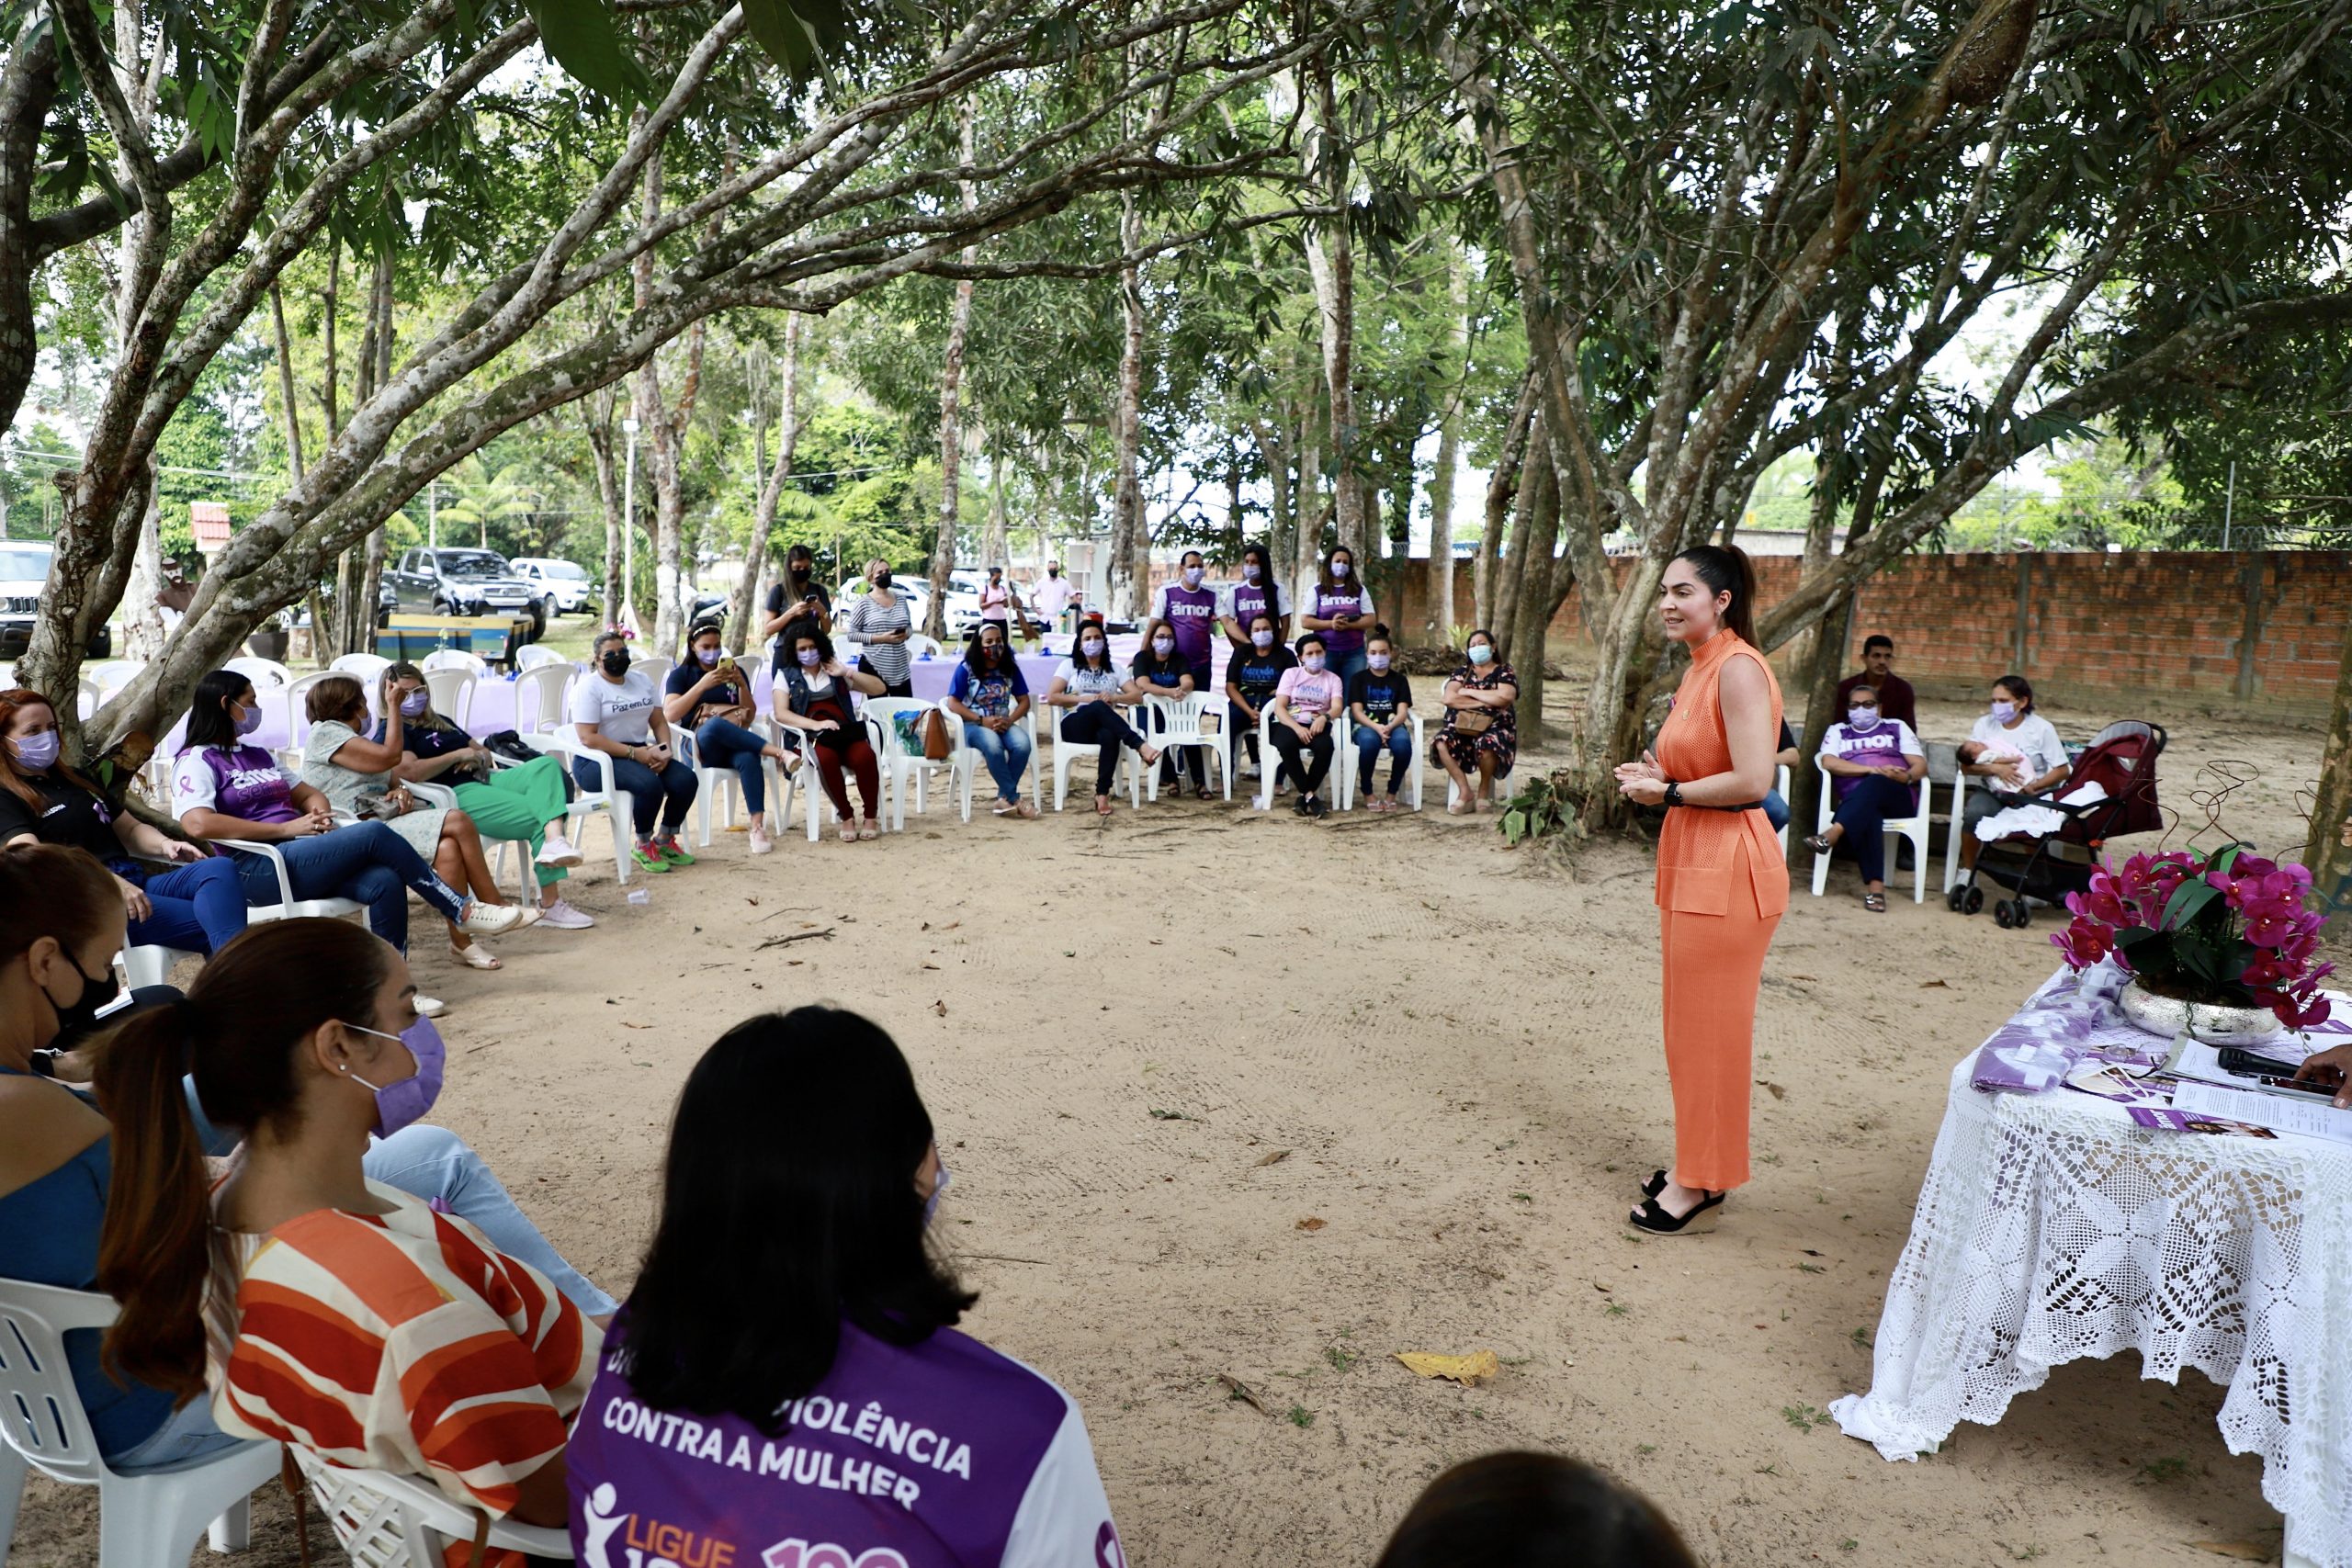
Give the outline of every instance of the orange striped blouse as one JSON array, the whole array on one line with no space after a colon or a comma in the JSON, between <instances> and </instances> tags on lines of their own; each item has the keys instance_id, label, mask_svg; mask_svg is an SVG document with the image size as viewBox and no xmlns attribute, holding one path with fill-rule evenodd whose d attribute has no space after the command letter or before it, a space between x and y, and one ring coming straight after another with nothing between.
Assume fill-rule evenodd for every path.
<instances>
[{"instance_id":1,"label":"orange striped blouse","mask_svg":"<svg viewBox=\"0 0 2352 1568\"><path fill-rule=\"evenodd\" d=\"M471 1224L391 1188L370 1182L370 1191L396 1207L382 1216L315 1210L261 1235L216 1230L213 1290L208 1314L213 1416L225 1432L301 1445L334 1464L428 1477L451 1500L502 1518L515 1503L518 1483L565 1447L568 1417L578 1408L594 1377L603 1335L536 1269L497 1252Z\"/></svg>"}]
</instances>

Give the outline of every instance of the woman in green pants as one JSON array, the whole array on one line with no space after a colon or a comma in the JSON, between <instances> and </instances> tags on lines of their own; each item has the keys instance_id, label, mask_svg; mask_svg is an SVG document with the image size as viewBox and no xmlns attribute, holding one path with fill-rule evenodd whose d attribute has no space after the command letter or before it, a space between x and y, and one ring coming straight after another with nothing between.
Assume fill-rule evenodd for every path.
<instances>
[{"instance_id":1,"label":"woman in green pants","mask_svg":"<svg viewBox=\"0 0 2352 1568\"><path fill-rule=\"evenodd\" d=\"M582 859L562 832L571 787L560 760L547 755L517 766L495 766L490 753L456 723L435 712L422 671L411 663L394 663L387 672L390 699L401 705L406 753L396 772L406 782L434 781L453 788L458 804L473 819L483 841L528 840L540 893L540 926L567 930L593 927L594 919L561 898L559 885Z\"/></svg>"}]
</instances>

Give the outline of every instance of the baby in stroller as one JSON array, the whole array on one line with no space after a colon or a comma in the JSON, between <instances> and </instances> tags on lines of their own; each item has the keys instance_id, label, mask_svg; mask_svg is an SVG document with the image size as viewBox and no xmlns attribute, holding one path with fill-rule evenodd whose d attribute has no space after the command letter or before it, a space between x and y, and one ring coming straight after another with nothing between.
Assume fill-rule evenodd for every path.
<instances>
[{"instance_id":1,"label":"baby in stroller","mask_svg":"<svg viewBox=\"0 0 2352 1568\"><path fill-rule=\"evenodd\" d=\"M2016 897L1995 902L1996 921L2004 928L2023 928L2031 920L2029 898L2055 903L2070 892L2085 891L2107 839L2161 829L2155 782L2156 761L2166 742L2164 728L2152 723L2123 720L2102 730L2076 760L2064 784L2037 795L1996 790L1998 810L1982 818L1973 829L1981 847L1975 863L1946 897L1953 911L1971 915L1983 908L1980 873L2015 892Z\"/></svg>"}]
</instances>

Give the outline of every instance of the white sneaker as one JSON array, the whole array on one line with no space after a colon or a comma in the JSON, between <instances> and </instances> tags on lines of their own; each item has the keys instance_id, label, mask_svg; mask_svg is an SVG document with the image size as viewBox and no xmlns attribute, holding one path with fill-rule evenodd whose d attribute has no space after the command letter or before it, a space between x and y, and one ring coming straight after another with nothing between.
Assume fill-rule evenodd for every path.
<instances>
[{"instance_id":1,"label":"white sneaker","mask_svg":"<svg viewBox=\"0 0 2352 1568\"><path fill-rule=\"evenodd\" d=\"M415 993L411 999L415 1015L421 1018L435 1019L446 1013L446 1004L442 1001L421 993Z\"/></svg>"},{"instance_id":2,"label":"white sneaker","mask_svg":"<svg viewBox=\"0 0 2352 1568\"><path fill-rule=\"evenodd\" d=\"M477 899L469 901L458 925L469 934L478 936L499 935L537 922L540 911L535 908L486 904Z\"/></svg>"},{"instance_id":3,"label":"white sneaker","mask_svg":"<svg viewBox=\"0 0 2352 1568\"><path fill-rule=\"evenodd\" d=\"M542 850L534 859L537 865L565 868L576 867L583 863L583 857L561 834L550 834L545 839Z\"/></svg>"},{"instance_id":4,"label":"white sneaker","mask_svg":"<svg viewBox=\"0 0 2352 1568\"><path fill-rule=\"evenodd\" d=\"M571 905L565 900L559 898L556 902L540 908L538 923L558 930L581 930L592 927L596 923L593 917Z\"/></svg>"},{"instance_id":5,"label":"white sneaker","mask_svg":"<svg viewBox=\"0 0 2352 1568\"><path fill-rule=\"evenodd\" d=\"M755 822L749 828L749 852L753 855L762 855L771 852L774 847L773 840L762 826Z\"/></svg>"}]
</instances>

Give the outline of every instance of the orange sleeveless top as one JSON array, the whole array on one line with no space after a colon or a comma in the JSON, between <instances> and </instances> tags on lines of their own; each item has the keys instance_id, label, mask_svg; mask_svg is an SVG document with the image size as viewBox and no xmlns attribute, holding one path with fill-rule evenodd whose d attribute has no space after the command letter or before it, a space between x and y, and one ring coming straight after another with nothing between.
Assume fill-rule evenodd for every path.
<instances>
[{"instance_id":1,"label":"orange sleeveless top","mask_svg":"<svg viewBox=\"0 0 2352 1568\"><path fill-rule=\"evenodd\" d=\"M1657 848L1657 904L1663 908L1718 916L1729 914L1735 887L1743 882L1752 893L1757 915L1764 919L1785 911L1790 880L1774 829L1761 808L1738 813L1696 807L1669 809ZM1678 687L1672 709L1652 749L1667 777L1684 782L1729 771L1733 761L1718 697L1719 677L1726 662L1736 656L1753 660L1764 672L1770 696L1774 735L1782 720L1782 696L1769 664L1753 646L1725 629L1701 646Z\"/></svg>"}]
</instances>

